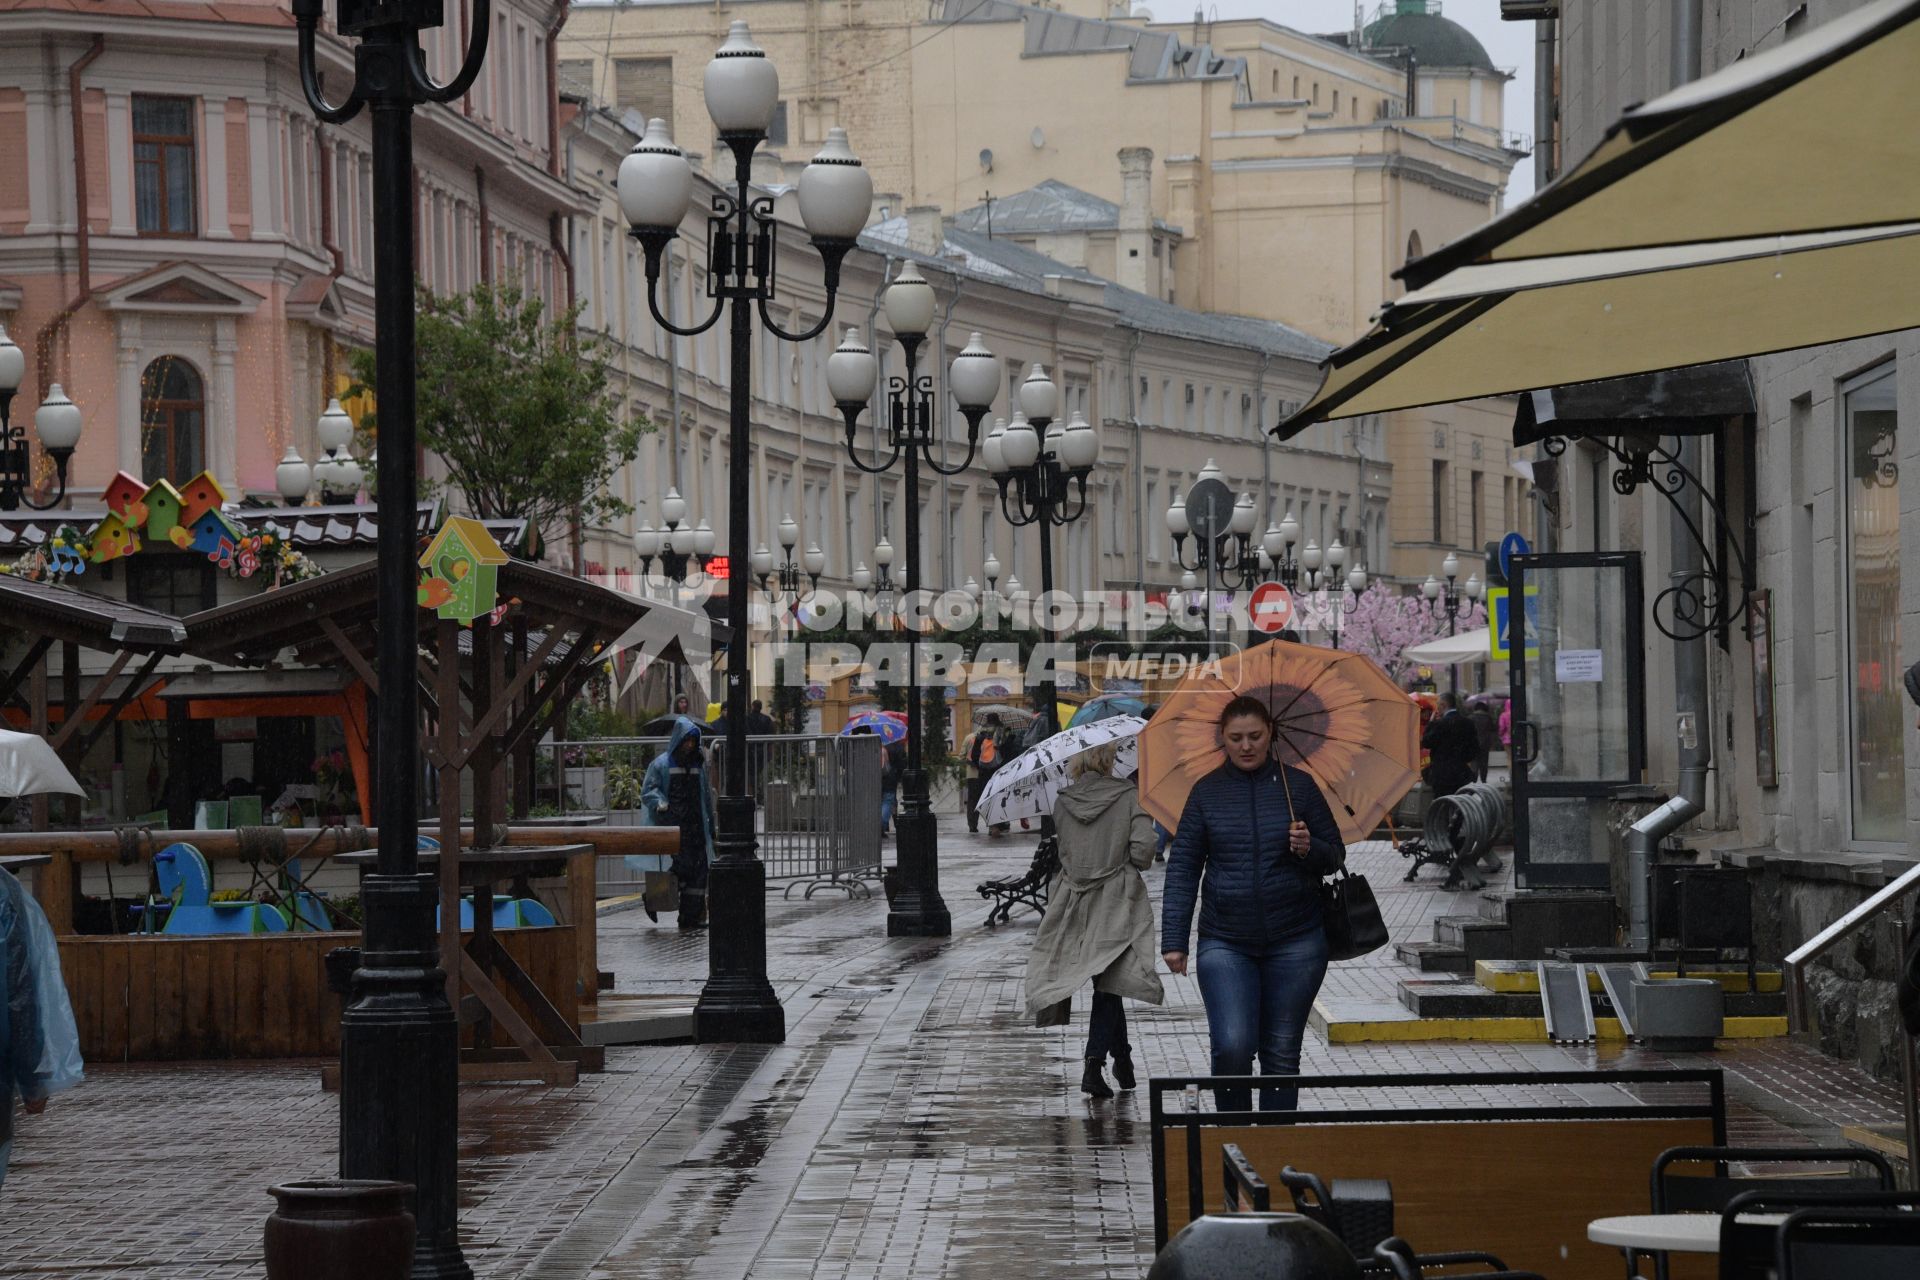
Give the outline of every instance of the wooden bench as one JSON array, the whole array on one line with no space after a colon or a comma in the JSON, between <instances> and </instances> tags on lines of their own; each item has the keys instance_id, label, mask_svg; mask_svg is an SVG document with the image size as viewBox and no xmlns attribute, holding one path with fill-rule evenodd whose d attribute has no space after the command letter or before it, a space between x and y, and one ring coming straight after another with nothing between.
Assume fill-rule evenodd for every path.
<instances>
[{"instance_id":1,"label":"wooden bench","mask_svg":"<svg viewBox=\"0 0 1920 1280\"><path fill-rule=\"evenodd\" d=\"M1024 902L1044 916L1050 881L1060 868L1057 839L1049 835L1041 841L1026 872L1020 876L982 882L976 887L980 896L994 902L984 923L990 927L1008 920L1013 907Z\"/></svg>"}]
</instances>

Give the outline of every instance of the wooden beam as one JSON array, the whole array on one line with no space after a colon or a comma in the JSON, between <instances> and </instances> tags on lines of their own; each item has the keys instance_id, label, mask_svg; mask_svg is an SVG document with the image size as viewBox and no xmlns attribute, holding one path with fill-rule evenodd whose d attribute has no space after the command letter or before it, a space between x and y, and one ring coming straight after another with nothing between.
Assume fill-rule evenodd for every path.
<instances>
[{"instance_id":1,"label":"wooden beam","mask_svg":"<svg viewBox=\"0 0 1920 1280\"><path fill-rule=\"evenodd\" d=\"M322 616L317 619L319 628L332 644L335 649L347 662L366 685L370 693L377 697L379 693L378 677L365 655L354 645L339 626L330 618Z\"/></svg>"},{"instance_id":2,"label":"wooden beam","mask_svg":"<svg viewBox=\"0 0 1920 1280\"><path fill-rule=\"evenodd\" d=\"M0 694L8 698L18 697L19 686L44 657L54 642L53 636L43 635L31 645L22 659L7 676L4 683L0 685ZM31 702L26 702L28 710L31 715Z\"/></svg>"},{"instance_id":3,"label":"wooden beam","mask_svg":"<svg viewBox=\"0 0 1920 1280\"><path fill-rule=\"evenodd\" d=\"M545 639L531 659L519 669L503 688L494 689L486 714L475 726L469 737L476 739L489 733L513 710L514 702L560 642L562 632L556 627L549 630ZM472 745L466 754L471 757ZM478 648L478 639L476 635L476 657Z\"/></svg>"},{"instance_id":4,"label":"wooden beam","mask_svg":"<svg viewBox=\"0 0 1920 1280\"><path fill-rule=\"evenodd\" d=\"M84 759L101 737L112 729L114 723L129 704L143 694L152 681L153 673L164 655L158 651L150 655L125 688L76 748L76 758Z\"/></svg>"},{"instance_id":5,"label":"wooden beam","mask_svg":"<svg viewBox=\"0 0 1920 1280\"><path fill-rule=\"evenodd\" d=\"M493 1016L507 1031L517 1045L537 1068L550 1068L558 1065L558 1059L515 1009L473 957L463 951L460 956L459 973L464 986L479 998Z\"/></svg>"},{"instance_id":6,"label":"wooden beam","mask_svg":"<svg viewBox=\"0 0 1920 1280\"><path fill-rule=\"evenodd\" d=\"M131 650L123 649L116 653L106 672L95 682L85 696L79 699L77 708L70 700L65 705L65 719L50 743L56 753L63 753L67 743L76 735L94 706L98 704L113 680L117 678L133 656ZM78 672L76 667L71 677L66 681L69 693L77 690Z\"/></svg>"},{"instance_id":7,"label":"wooden beam","mask_svg":"<svg viewBox=\"0 0 1920 1280\"><path fill-rule=\"evenodd\" d=\"M545 705L557 692L559 696L553 707L563 709L591 673L590 667L577 683L572 679L589 657L589 647L595 660L603 646L584 631L556 672L533 693L525 710L506 731L503 750L512 752L533 728L541 723L545 714Z\"/></svg>"}]
</instances>

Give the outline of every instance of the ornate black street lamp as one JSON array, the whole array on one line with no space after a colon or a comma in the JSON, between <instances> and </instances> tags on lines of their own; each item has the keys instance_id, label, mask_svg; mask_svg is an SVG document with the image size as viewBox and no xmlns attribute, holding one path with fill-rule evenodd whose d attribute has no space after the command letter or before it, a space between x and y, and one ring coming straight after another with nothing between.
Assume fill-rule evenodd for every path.
<instances>
[{"instance_id":1,"label":"ornate black street lamp","mask_svg":"<svg viewBox=\"0 0 1920 1280\"><path fill-rule=\"evenodd\" d=\"M465 94L480 70L491 25L489 0L474 0L469 48L458 74L445 86L432 82L418 36L443 22L443 0L337 0L335 26L340 37L356 38L354 83L344 103L326 101L316 63L316 36L323 0L292 0L302 86L309 106L322 122L339 125L371 106L375 313L376 383L383 445L377 464L377 670L381 678L376 721L378 865L360 881L364 920L360 963L342 1019L340 1171L345 1178L391 1178L416 1185L414 1277L471 1277L457 1240L457 1172L458 1026L446 994L435 929L436 878L418 869L417 588L414 275L415 271L412 112L418 103L451 101Z\"/></svg>"},{"instance_id":2,"label":"ornate black street lamp","mask_svg":"<svg viewBox=\"0 0 1920 1280\"><path fill-rule=\"evenodd\" d=\"M1444 584L1430 574L1421 587L1422 595L1430 602L1442 602L1448 625L1447 636L1452 637L1456 631L1457 616L1462 607L1462 596L1474 601L1479 600L1484 590L1477 573L1470 576L1463 593L1456 585L1460 561L1455 553L1449 552L1443 563ZM1458 690L1458 668L1456 664L1449 664L1450 691L1457 696Z\"/></svg>"},{"instance_id":3,"label":"ornate black street lamp","mask_svg":"<svg viewBox=\"0 0 1920 1280\"><path fill-rule=\"evenodd\" d=\"M908 755L901 781L902 801L897 823L897 859L902 883L888 913L888 936L948 936L951 931L950 913L939 891L937 835L923 759L917 640L924 611L919 605L921 553L919 469L922 463L944 477L962 474L974 459L982 420L998 387L998 365L977 332L951 363L947 383L967 423L964 455L952 466L943 461L946 443L935 408L931 375L918 372L919 351L933 322L936 301L933 289L913 262L906 262L883 294L888 326L905 352L905 375L888 379L888 431L879 464L866 461L856 444L857 422L871 399L878 371L875 357L852 328L827 363L827 383L845 422L847 455L863 473L886 473L904 459L908 674ZM883 586L888 566L875 548Z\"/></svg>"},{"instance_id":4,"label":"ornate black street lamp","mask_svg":"<svg viewBox=\"0 0 1920 1280\"><path fill-rule=\"evenodd\" d=\"M693 171L660 119L651 120L641 141L621 164L617 185L622 211L644 252L649 310L656 322L673 334L696 337L729 315L730 367L728 582L727 734L714 861L709 874L709 978L696 1006L694 1032L700 1042L778 1042L784 1039L784 1015L766 975L765 869L755 852L754 800L748 789L747 723L749 706L750 542L751 422L753 315L771 332L790 342L808 342L830 325L842 263L871 212L872 182L837 126L797 182L799 212L823 264L827 300L817 324L797 334L781 328L767 310L776 286L778 237L772 196L751 191L751 158L773 124L779 104L778 72L741 21L733 21L725 41L704 72L705 105L722 141L733 154L733 190L715 195L707 221L710 316L697 326L678 326L664 314L657 299L663 259L692 203Z\"/></svg>"},{"instance_id":5,"label":"ornate black street lamp","mask_svg":"<svg viewBox=\"0 0 1920 1280\"><path fill-rule=\"evenodd\" d=\"M677 587L685 584L696 570L704 574L712 558L716 543L716 535L704 517L692 530L682 530L687 514L687 504L676 488L670 487L661 502L662 526L655 530L650 521L643 519L633 538L634 548L640 561L643 579L651 579L653 559L660 559L662 578Z\"/></svg>"},{"instance_id":6,"label":"ornate black street lamp","mask_svg":"<svg viewBox=\"0 0 1920 1280\"><path fill-rule=\"evenodd\" d=\"M1203 579L1207 598L1202 612L1205 632L1211 651L1214 614L1214 592L1217 585L1236 591L1251 587L1265 577L1260 554L1251 542L1256 518L1252 495L1244 493L1233 499L1214 460L1209 459L1185 497L1175 495L1164 517L1174 542L1175 560L1199 585ZM1195 539L1194 560L1187 561L1184 541L1190 535Z\"/></svg>"},{"instance_id":7,"label":"ornate black street lamp","mask_svg":"<svg viewBox=\"0 0 1920 1280\"><path fill-rule=\"evenodd\" d=\"M788 602L789 611L795 610L815 591L826 566L826 555L816 544L810 544L799 562L792 556L799 540L799 526L789 513L776 530L784 559L776 564L773 553L762 543L754 550L751 565L758 584L770 604L776 606L784 599ZM802 575L807 579L806 591L801 590Z\"/></svg>"},{"instance_id":8,"label":"ornate black street lamp","mask_svg":"<svg viewBox=\"0 0 1920 1280\"><path fill-rule=\"evenodd\" d=\"M30 447L25 428L11 425L11 406L25 373L24 352L7 336L4 326L0 326L0 510L13 511L25 506L32 510L49 511L65 499L68 466L81 431L82 415L58 383L51 384L45 401L35 410L35 424L42 447L55 464L55 489L43 504L29 497L33 488Z\"/></svg>"},{"instance_id":9,"label":"ornate black street lamp","mask_svg":"<svg viewBox=\"0 0 1920 1280\"><path fill-rule=\"evenodd\" d=\"M1054 640L1050 602L1053 589L1052 529L1071 523L1088 512L1087 480L1100 453L1100 439L1095 430L1077 410L1064 428L1057 421L1058 391L1041 364L1036 363L1019 390L1019 407L1005 428L997 426L984 445L985 461L997 485L1002 513L1013 527L1039 526L1042 615L1050 644ZM1049 678L1041 687L1048 735L1059 732L1057 682ZM1009 579L1009 596L1017 595L1017 579Z\"/></svg>"}]
</instances>

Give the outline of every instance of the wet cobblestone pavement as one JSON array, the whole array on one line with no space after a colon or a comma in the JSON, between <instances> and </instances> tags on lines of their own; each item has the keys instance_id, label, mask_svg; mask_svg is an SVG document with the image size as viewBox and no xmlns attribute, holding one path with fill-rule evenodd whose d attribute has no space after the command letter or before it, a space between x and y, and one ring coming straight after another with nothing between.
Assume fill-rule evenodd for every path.
<instances>
[{"instance_id":1,"label":"wet cobblestone pavement","mask_svg":"<svg viewBox=\"0 0 1920 1280\"><path fill-rule=\"evenodd\" d=\"M942 827L943 887L956 922L952 939L887 940L884 900L768 898L770 975L788 1011L789 1041L777 1047L666 1046L610 1049L607 1069L572 1088L472 1086L462 1095L463 1232L470 1262L485 1280L753 1277L1141 1277L1151 1257L1152 1223L1145 1095L1092 1104L1076 1091L1085 994L1072 1028L1039 1030L1026 1024L1022 983L1034 915L990 931L972 885L1025 867L1032 837L987 841L950 820ZM332 1171L337 1127L335 1098L319 1091L317 1062L263 1065L92 1066L89 1083L36 1118L21 1116L12 1171L0 1199L0 1277L255 1277L269 1183ZM1833 1141L1838 1124L1898 1120L1894 1090L1785 1041L1741 1042L1718 1054L1676 1059L1636 1050L1469 1044L1329 1045L1308 1033L1305 1071L1542 1070L1589 1066L1717 1065L1728 1071L1734 1140ZM693 995L705 974L705 940L628 911L601 920L601 960L623 992ZM1192 980L1168 977L1166 1006L1128 1009L1141 1076L1205 1073L1205 1022ZM1396 938L1426 937L1431 916L1472 908L1434 888L1437 873L1403 886L1403 862L1384 845L1357 847L1353 864L1370 874ZM1326 992L1348 999L1390 999L1401 968L1378 958L1334 967Z\"/></svg>"}]
</instances>

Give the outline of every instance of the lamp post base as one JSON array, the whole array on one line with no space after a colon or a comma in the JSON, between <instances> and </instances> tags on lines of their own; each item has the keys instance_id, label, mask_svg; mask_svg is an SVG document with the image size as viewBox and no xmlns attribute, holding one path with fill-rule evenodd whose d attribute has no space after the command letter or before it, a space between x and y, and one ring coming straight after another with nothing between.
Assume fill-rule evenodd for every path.
<instances>
[{"instance_id":1,"label":"lamp post base","mask_svg":"<svg viewBox=\"0 0 1920 1280\"><path fill-rule=\"evenodd\" d=\"M888 937L945 937L951 934L951 916L938 887L938 858L936 820L922 795L897 817L897 862L902 886L890 906L887 923Z\"/></svg>"},{"instance_id":2,"label":"lamp post base","mask_svg":"<svg viewBox=\"0 0 1920 1280\"><path fill-rule=\"evenodd\" d=\"M784 1012L766 976L766 877L764 864L754 857L754 802L750 796L727 796L718 801L719 834L708 876L709 977L694 1010L695 1043L782 1043L785 1036Z\"/></svg>"}]
</instances>

